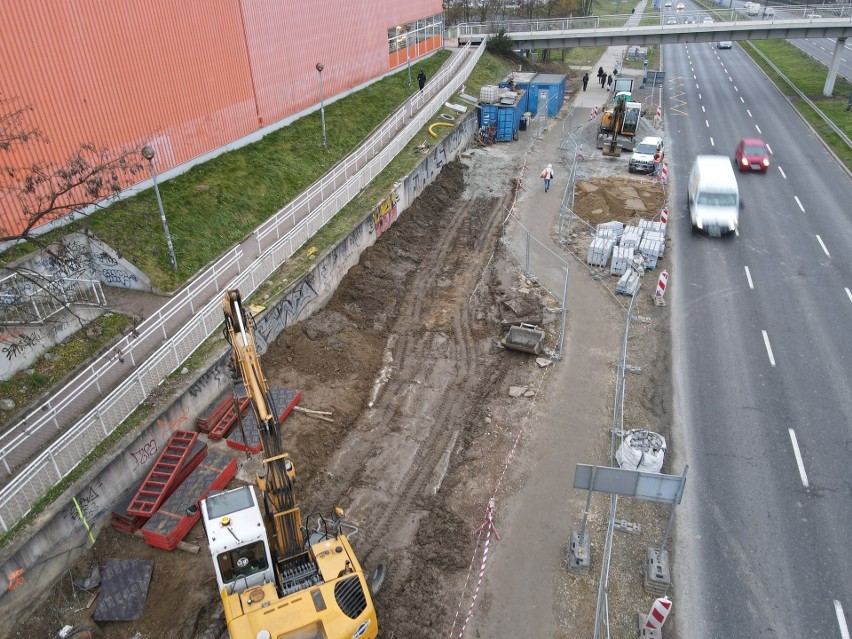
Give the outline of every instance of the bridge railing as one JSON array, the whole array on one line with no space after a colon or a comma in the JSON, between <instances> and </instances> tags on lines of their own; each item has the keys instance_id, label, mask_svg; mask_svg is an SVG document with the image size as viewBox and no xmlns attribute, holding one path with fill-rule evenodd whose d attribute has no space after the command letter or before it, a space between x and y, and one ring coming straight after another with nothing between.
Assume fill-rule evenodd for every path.
<instances>
[{"instance_id":1,"label":"bridge railing","mask_svg":"<svg viewBox=\"0 0 852 639\"><path fill-rule=\"evenodd\" d=\"M656 10L645 10L644 15L646 21L649 14L659 16L663 23L666 18L673 17L678 18L678 24L683 24L686 16L694 16L699 25L703 16L711 16L717 22L731 22L736 23L751 22L770 23L782 21L817 23L839 20L852 21L852 4L844 5L811 5L807 7L770 7L769 13L764 13L764 6L758 15L748 15L745 8L727 7L696 11L678 11L673 7L667 8L662 13ZM507 33L554 32L576 30L585 30L594 31L600 29L623 28L631 14L609 15L547 19L509 20L499 20L471 23L461 23L452 28L455 36L462 38L496 34L502 29ZM626 28L633 28L650 25L645 24Z\"/></svg>"}]
</instances>

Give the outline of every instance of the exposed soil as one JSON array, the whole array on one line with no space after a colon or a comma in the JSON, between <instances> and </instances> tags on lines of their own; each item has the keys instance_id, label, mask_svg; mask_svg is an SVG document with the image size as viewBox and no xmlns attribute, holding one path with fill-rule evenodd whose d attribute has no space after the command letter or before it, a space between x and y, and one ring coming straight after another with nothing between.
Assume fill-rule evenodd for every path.
<instances>
[{"instance_id":1,"label":"exposed soil","mask_svg":"<svg viewBox=\"0 0 852 639\"><path fill-rule=\"evenodd\" d=\"M518 434L516 425L528 410L524 398L509 398L510 384L539 389L541 398L555 395L531 356L501 348L506 322L529 320L546 325L550 342L559 328L546 293L527 282L506 257L498 241L505 209L514 193L517 166L495 153L472 164L453 162L350 271L327 306L311 318L285 330L261 361L271 384L301 389L303 407L332 411L334 424L293 413L285 423L285 445L296 465L301 506L304 513L341 506L360 531L351 539L366 571L385 561L390 574L376 600L382 638L448 637L458 608L476 539L474 532ZM103 639L217 637L220 606L208 554L165 553L107 528L72 572L74 577L87 576L92 565L114 558L154 558L155 567L144 615L133 623L96 624L85 606L90 594L72 587L70 577L59 583L39 611L13 630L16 637L52 637L65 625L88 625ZM643 375L630 376L625 403L629 425L647 426L667 436L667 323L645 294L638 314L655 316L651 323L637 323L632 333L629 364L642 367ZM651 537L616 539L623 552L613 559L610 607L613 636L635 636L635 602L649 599L641 590L644 548L659 538L660 509L649 503L619 510L619 517L642 523ZM592 221L628 220L660 209L665 194L647 180L625 177L616 181L583 180L577 187L576 213ZM598 576L572 577L557 566L558 583L543 582L564 594L552 637L587 636L593 618ZM607 504L599 497L592 512L593 566L599 567ZM622 331L625 315L601 286L601 296L584 302L606 306L599 319ZM608 463L609 434L584 434L600 453L596 463ZM613 396L614 373L600 380L601 392ZM257 459L243 465L236 481L248 481ZM186 540L204 547L202 527L197 525ZM514 602L490 601L479 612L487 615L488 606L511 606ZM522 448L533 435L527 432L519 441ZM508 500L521 477L505 491ZM612 421L612 407L599 421Z\"/></svg>"}]
</instances>

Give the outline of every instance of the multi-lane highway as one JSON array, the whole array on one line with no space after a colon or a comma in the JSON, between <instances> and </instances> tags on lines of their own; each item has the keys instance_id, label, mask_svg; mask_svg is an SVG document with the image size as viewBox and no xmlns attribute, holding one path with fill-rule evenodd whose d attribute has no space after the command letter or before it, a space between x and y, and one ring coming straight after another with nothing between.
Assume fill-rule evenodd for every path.
<instances>
[{"instance_id":1,"label":"multi-lane highway","mask_svg":"<svg viewBox=\"0 0 852 639\"><path fill-rule=\"evenodd\" d=\"M737 46L724 51L705 45L667 45L663 51L667 80L666 118L670 152L675 263L671 279L677 425L676 472L690 464L684 507L679 511L674 569L678 597L676 623L680 639L731 637L847 638L852 609L852 392L852 181L810 130ZM692 233L686 208L686 184L690 165L697 154L731 155L742 137L761 137L774 153L767 174L737 174L744 203L737 236L710 238Z\"/></svg>"}]
</instances>

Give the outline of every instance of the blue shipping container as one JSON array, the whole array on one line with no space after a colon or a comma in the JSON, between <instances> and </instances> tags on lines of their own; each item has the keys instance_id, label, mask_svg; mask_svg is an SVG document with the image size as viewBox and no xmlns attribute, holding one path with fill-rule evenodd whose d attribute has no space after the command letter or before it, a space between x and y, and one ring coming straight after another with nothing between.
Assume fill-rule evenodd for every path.
<instances>
[{"instance_id":1,"label":"blue shipping container","mask_svg":"<svg viewBox=\"0 0 852 639\"><path fill-rule=\"evenodd\" d=\"M565 96L566 76L561 74L537 74L529 84L528 99L528 109L533 115L546 112L548 117L554 117L559 111L564 103Z\"/></svg>"},{"instance_id":2,"label":"blue shipping container","mask_svg":"<svg viewBox=\"0 0 852 639\"><path fill-rule=\"evenodd\" d=\"M491 104L481 104L480 109L480 126L485 127L495 125L496 141L511 141L516 139L520 126L520 120L527 108L528 92L524 92L518 98L515 104L511 105Z\"/></svg>"}]
</instances>

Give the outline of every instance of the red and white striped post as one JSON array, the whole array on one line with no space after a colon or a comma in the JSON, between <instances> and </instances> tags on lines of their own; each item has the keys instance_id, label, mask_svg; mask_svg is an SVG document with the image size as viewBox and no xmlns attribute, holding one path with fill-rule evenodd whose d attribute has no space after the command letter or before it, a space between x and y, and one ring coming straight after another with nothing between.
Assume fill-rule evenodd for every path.
<instances>
[{"instance_id":1,"label":"red and white striped post","mask_svg":"<svg viewBox=\"0 0 852 639\"><path fill-rule=\"evenodd\" d=\"M667 597L657 598L652 606L651 610L647 616L643 627L652 630L657 630L661 629L669 614L673 602Z\"/></svg>"},{"instance_id":2,"label":"red and white striped post","mask_svg":"<svg viewBox=\"0 0 852 639\"><path fill-rule=\"evenodd\" d=\"M591 110L589 120L595 119L597 116L599 112L599 108L596 106Z\"/></svg>"},{"instance_id":3,"label":"red and white striped post","mask_svg":"<svg viewBox=\"0 0 852 639\"><path fill-rule=\"evenodd\" d=\"M655 123L658 128L662 120L662 116L661 105L657 107L655 117Z\"/></svg>"},{"instance_id":4,"label":"red and white striped post","mask_svg":"<svg viewBox=\"0 0 852 639\"><path fill-rule=\"evenodd\" d=\"M660 215L660 219L661 223L665 226L667 224L668 214L668 208L664 206L661 210Z\"/></svg>"},{"instance_id":5,"label":"red and white striped post","mask_svg":"<svg viewBox=\"0 0 852 639\"><path fill-rule=\"evenodd\" d=\"M660 173L658 177L660 183L667 184L668 174L668 161L663 162L660 168Z\"/></svg>"},{"instance_id":6,"label":"red and white striped post","mask_svg":"<svg viewBox=\"0 0 852 639\"><path fill-rule=\"evenodd\" d=\"M666 304L664 297L667 285L668 277L667 271L662 271L658 280L654 300L655 305L660 306L665 306Z\"/></svg>"}]
</instances>

